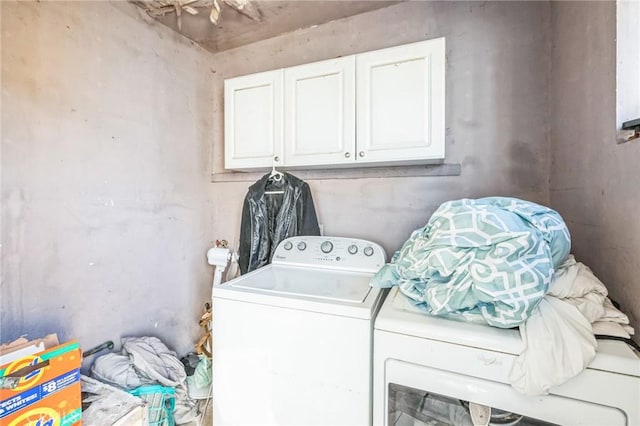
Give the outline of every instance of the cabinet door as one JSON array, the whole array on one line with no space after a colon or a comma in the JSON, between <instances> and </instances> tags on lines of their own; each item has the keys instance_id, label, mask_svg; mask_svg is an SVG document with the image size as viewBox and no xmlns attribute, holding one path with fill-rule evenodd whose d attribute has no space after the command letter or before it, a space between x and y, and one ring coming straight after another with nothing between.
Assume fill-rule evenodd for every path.
<instances>
[{"instance_id":1,"label":"cabinet door","mask_svg":"<svg viewBox=\"0 0 640 426\"><path fill-rule=\"evenodd\" d=\"M444 158L445 108L445 38L432 40L356 55L357 93L357 162L370 162L432 160Z\"/></svg>"},{"instance_id":2,"label":"cabinet door","mask_svg":"<svg viewBox=\"0 0 640 426\"><path fill-rule=\"evenodd\" d=\"M287 166L307 166L333 164L353 163L355 155L355 57L348 57L325 61L285 69L285 157Z\"/></svg>"},{"instance_id":3,"label":"cabinet door","mask_svg":"<svg viewBox=\"0 0 640 426\"><path fill-rule=\"evenodd\" d=\"M283 75L283 70L278 70L225 80L225 169L237 169L263 167L271 167L275 160L276 165L282 164L283 89L282 85Z\"/></svg>"}]
</instances>

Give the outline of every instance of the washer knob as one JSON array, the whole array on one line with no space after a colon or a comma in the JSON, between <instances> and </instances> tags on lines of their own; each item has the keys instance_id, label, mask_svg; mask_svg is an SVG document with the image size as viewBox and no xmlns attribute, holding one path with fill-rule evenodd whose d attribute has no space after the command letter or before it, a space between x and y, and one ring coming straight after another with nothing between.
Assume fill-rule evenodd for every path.
<instances>
[{"instance_id":1,"label":"washer knob","mask_svg":"<svg viewBox=\"0 0 640 426\"><path fill-rule=\"evenodd\" d=\"M333 244L329 241L324 241L321 245L320 247L322 252L325 253L329 253L331 252L333 248Z\"/></svg>"},{"instance_id":2,"label":"washer knob","mask_svg":"<svg viewBox=\"0 0 640 426\"><path fill-rule=\"evenodd\" d=\"M284 249L287 250L291 250L293 246L292 242L288 241L284 243Z\"/></svg>"},{"instance_id":3,"label":"washer knob","mask_svg":"<svg viewBox=\"0 0 640 426\"><path fill-rule=\"evenodd\" d=\"M357 245L353 244L348 247L348 253L352 255L354 255L358 252L358 248Z\"/></svg>"},{"instance_id":4,"label":"washer knob","mask_svg":"<svg viewBox=\"0 0 640 426\"><path fill-rule=\"evenodd\" d=\"M297 244L297 249L301 251L305 250L307 246L305 242L302 241Z\"/></svg>"},{"instance_id":5,"label":"washer knob","mask_svg":"<svg viewBox=\"0 0 640 426\"><path fill-rule=\"evenodd\" d=\"M363 251L366 256L372 256L374 252L374 251L373 247L370 246L366 246Z\"/></svg>"}]
</instances>

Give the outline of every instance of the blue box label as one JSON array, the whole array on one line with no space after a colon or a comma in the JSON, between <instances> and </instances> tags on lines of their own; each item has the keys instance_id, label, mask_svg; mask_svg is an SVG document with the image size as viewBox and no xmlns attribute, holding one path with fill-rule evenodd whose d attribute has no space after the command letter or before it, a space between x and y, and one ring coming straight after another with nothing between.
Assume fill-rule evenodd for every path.
<instances>
[{"instance_id":1,"label":"blue box label","mask_svg":"<svg viewBox=\"0 0 640 426\"><path fill-rule=\"evenodd\" d=\"M0 402L0 419L18 411L60 390L80 381L80 371L77 369L66 373L56 378L27 390L26 391Z\"/></svg>"}]
</instances>

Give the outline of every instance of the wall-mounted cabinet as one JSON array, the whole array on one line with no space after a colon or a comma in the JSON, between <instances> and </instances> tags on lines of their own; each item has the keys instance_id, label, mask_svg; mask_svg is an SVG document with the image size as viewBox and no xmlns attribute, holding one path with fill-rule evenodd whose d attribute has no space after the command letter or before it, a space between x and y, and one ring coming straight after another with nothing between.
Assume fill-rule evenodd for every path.
<instances>
[{"instance_id":1,"label":"wall-mounted cabinet","mask_svg":"<svg viewBox=\"0 0 640 426\"><path fill-rule=\"evenodd\" d=\"M444 158L445 113L445 45L444 38L356 55L357 107L357 138L358 160L369 162L404 162L416 163Z\"/></svg>"},{"instance_id":2,"label":"wall-mounted cabinet","mask_svg":"<svg viewBox=\"0 0 640 426\"><path fill-rule=\"evenodd\" d=\"M441 161L444 157L445 107L445 40L441 38L422 42L226 80L225 85L225 168L243 170L276 166L293 168L334 167L400 164L417 164Z\"/></svg>"},{"instance_id":3,"label":"wall-mounted cabinet","mask_svg":"<svg viewBox=\"0 0 640 426\"><path fill-rule=\"evenodd\" d=\"M278 70L225 80L225 97L224 101L225 115L225 167L229 169L247 169L261 167L271 167L272 163L282 164L283 141L283 70Z\"/></svg>"},{"instance_id":4,"label":"wall-mounted cabinet","mask_svg":"<svg viewBox=\"0 0 640 426\"><path fill-rule=\"evenodd\" d=\"M288 166L308 166L353 163L355 144L355 57L347 57L284 69L285 117L284 157Z\"/></svg>"}]
</instances>

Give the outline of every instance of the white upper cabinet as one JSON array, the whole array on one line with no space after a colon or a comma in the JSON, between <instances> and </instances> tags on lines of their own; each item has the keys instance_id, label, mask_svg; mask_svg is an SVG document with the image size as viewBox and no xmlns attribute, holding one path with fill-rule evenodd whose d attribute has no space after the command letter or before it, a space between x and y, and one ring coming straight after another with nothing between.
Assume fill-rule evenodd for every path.
<instances>
[{"instance_id":1,"label":"white upper cabinet","mask_svg":"<svg viewBox=\"0 0 640 426\"><path fill-rule=\"evenodd\" d=\"M268 72L225 80L225 169L269 168L273 165L292 168L424 164L444 160L445 148L445 38L426 41Z\"/></svg>"},{"instance_id":2,"label":"white upper cabinet","mask_svg":"<svg viewBox=\"0 0 640 426\"><path fill-rule=\"evenodd\" d=\"M421 160L435 160L444 158L445 114L445 38L431 40L356 55L357 105L357 138L358 162L381 162L402 161L406 163L426 162Z\"/></svg>"},{"instance_id":3,"label":"white upper cabinet","mask_svg":"<svg viewBox=\"0 0 640 426\"><path fill-rule=\"evenodd\" d=\"M283 70L278 70L225 80L225 97L224 102L225 112L225 169L244 169L260 167L270 167L274 164L282 165L283 117Z\"/></svg>"},{"instance_id":4,"label":"white upper cabinet","mask_svg":"<svg viewBox=\"0 0 640 426\"><path fill-rule=\"evenodd\" d=\"M285 104L285 161L287 166L308 166L353 163L355 155L355 58L350 56L342 58L304 65L285 69L284 80Z\"/></svg>"}]
</instances>

